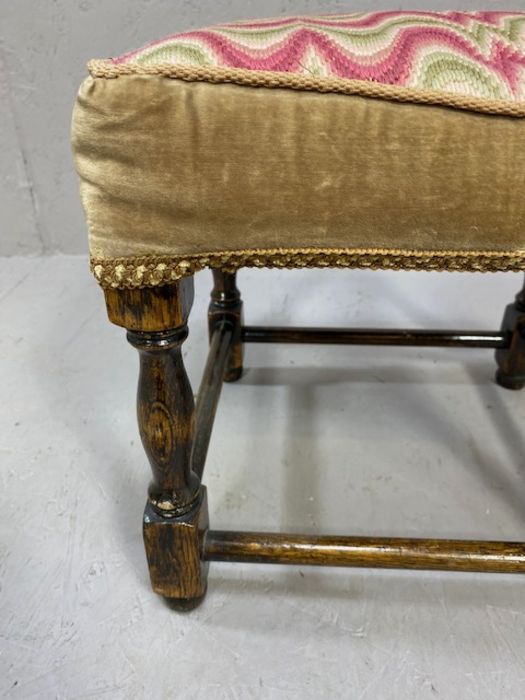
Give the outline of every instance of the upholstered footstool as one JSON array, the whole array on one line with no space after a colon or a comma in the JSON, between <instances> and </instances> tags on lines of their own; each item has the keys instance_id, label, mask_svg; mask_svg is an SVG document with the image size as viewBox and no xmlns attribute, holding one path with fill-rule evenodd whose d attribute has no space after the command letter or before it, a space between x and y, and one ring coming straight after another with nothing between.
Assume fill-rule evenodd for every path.
<instances>
[{"instance_id":1,"label":"upholstered footstool","mask_svg":"<svg viewBox=\"0 0 525 700\"><path fill-rule=\"evenodd\" d=\"M89 233L92 271L104 291L110 321L127 329L128 340L140 353L138 416L141 436L153 473L144 519L144 536L153 589L183 608L195 605L205 593L209 560L517 572L525 570L525 545L521 543L352 537L315 537L255 532L215 531L209 528L205 488L200 482L222 382L241 377L245 342L425 345L496 348L498 384L516 390L525 385L525 293L506 309L501 330L495 332L256 327L245 325L234 273L241 267L325 267L411 270L514 271L525 270L525 12L379 12L238 22L169 36L118 58L92 61L78 96L73 119L73 146ZM193 298L193 274L210 267L215 278L209 311L210 352L196 403L180 355Z\"/></svg>"}]
</instances>

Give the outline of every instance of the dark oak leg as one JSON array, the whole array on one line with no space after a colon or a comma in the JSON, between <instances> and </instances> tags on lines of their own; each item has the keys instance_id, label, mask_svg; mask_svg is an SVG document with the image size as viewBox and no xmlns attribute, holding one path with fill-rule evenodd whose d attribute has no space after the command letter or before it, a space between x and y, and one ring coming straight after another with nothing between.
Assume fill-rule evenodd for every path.
<instances>
[{"instance_id":1,"label":"dark oak leg","mask_svg":"<svg viewBox=\"0 0 525 700\"><path fill-rule=\"evenodd\" d=\"M502 330L510 336L510 342L507 348L496 349L496 361L498 365L496 376L497 383L503 387L514 390L522 389L525 385L525 287L516 295L515 302L506 307L502 323Z\"/></svg>"},{"instance_id":2,"label":"dark oak leg","mask_svg":"<svg viewBox=\"0 0 525 700\"><path fill-rule=\"evenodd\" d=\"M186 322L193 300L193 278L187 278L172 285L150 289L128 290L105 290L109 320L128 329L127 339L139 351L140 363L137 409L140 434L153 474L143 521L143 534L153 590L167 598L177 609L191 609L201 601L206 591L207 566L202 557L203 538L209 524L205 489L191 467L195 423L193 394L182 359L181 347L188 334Z\"/></svg>"},{"instance_id":3,"label":"dark oak leg","mask_svg":"<svg viewBox=\"0 0 525 700\"><path fill-rule=\"evenodd\" d=\"M236 285L236 274L214 269L213 274L214 286L212 291L208 314L208 319L210 338L216 325L226 319L231 325L233 330L233 336L230 355L224 377L224 381L231 382L238 380L242 376L243 366L243 346L242 335L243 313L243 304L240 293Z\"/></svg>"}]
</instances>

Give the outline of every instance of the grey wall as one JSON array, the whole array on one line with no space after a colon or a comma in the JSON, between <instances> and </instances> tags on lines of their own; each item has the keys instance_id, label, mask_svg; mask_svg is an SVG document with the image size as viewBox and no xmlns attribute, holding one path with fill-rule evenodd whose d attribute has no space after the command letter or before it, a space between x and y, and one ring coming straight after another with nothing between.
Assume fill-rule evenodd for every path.
<instances>
[{"instance_id":1,"label":"grey wall","mask_svg":"<svg viewBox=\"0 0 525 700\"><path fill-rule=\"evenodd\" d=\"M0 255L86 251L86 236L69 149L69 128L71 109L78 84L85 74L85 63L89 58L116 55L140 45L150 39L183 30L222 21L289 14L396 8L451 9L452 0L422 0L398 4L380 0L355 0L351 3L334 0L217 0L208 3L195 0L14 0L0 0ZM501 9L501 0L460 0L461 9ZM505 4L505 9L525 9L525 0Z\"/></svg>"}]
</instances>

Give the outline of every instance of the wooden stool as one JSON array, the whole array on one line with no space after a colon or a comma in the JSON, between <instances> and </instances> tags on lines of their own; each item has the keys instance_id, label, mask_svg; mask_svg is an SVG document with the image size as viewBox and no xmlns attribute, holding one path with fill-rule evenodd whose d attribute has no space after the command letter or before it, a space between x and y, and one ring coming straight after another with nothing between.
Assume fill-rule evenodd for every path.
<instances>
[{"instance_id":1,"label":"wooden stool","mask_svg":"<svg viewBox=\"0 0 525 700\"><path fill-rule=\"evenodd\" d=\"M300 343L471 347L496 349L497 383L512 390L525 386L525 291L507 308L500 331L246 327L234 271L243 267L319 267L478 271L525 271L525 13L380 12L242 22L174 35L116 59L92 61L78 95L73 122L73 146L89 231L92 270L104 291L110 321L127 329L127 338L140 354L138 416L141 438L153 472L144 518L144 537L153 589L182 609L194 607L205 594L209 561L230 561L500 572L525 572L525 543L357 537L314 537L275 533L209 530L205 487L201 483L213 422L223 382L241 378L244 343ZM214 284L208 313L210 349L196 404L180 353L193 300L193 274L204 268L213 269Z\"/></svg>"}]
</instances>

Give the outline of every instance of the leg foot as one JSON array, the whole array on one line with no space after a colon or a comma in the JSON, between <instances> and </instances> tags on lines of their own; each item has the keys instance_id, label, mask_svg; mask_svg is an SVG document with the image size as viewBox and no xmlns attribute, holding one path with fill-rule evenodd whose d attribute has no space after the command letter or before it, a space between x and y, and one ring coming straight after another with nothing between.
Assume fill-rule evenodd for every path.
<instances>
[{"instance_id":1,"label":"leg foot","mask_svg":"<svg viewBox=\"0 0 525 700\"><path fill-rule=\"evenodd\" d=\"M515 302L507 306L502 323L502 328L509 336L509 344L507 348L497 349L496 354L496 360L498 367L496 374L496 383L505 388L512 390L521 390L525 385L525 289L522 289L516 297Z\"/></svg>"},{"instance_id":2,"label":"leg foot","mask_svg":"<svg viewBox=\"0 0 525 700\"><path fill-rule=\"evenodd\" d=\"M237 367L229 368L224 377L224 381L230 383L236 382L242 377L243 373L243 369L242 365Z\"/></svg>"},{"instance_id":3,"label":"leg foot","mask_svg":"<svg viewBox=\"0 0 525 700\"><path fill-rule=\"evenodd\" d=\"M202 596L194 598L164 598L166 605L172 610L178 613L185 613L190 612L200 606L203 601L205 597L205 592Z\"/></svg>"},{"instance_id":4,"label":"leg foot","mask_svg":"<svg viewBox=\"0 0 525 700\"><path fill-rule=\"evenodd\" d=\"M495 379L497 384L502 387L511 390L520 390L524 388L525 384L525 378L513 377L512 375L508 375L504 374L501 370L497 370Z\"/></svg>"},{"instance_id":5,"label":"leg foot","mask_svg":"<svg viewBox=\"0 0 525 700\"><path fill-rule=\"evenodd\" d=\"M205 487L201 487L199 498L196 504L186 514L171 518L160 515L152 506L150 502L146 505L143 527L144 540L153 590L164 597L173 609L182 610L190 610L197 606L204 598L207 586L208 563L203 560L203 545L205 534L208 528L208 513Z\"/></svg>"}]
</instances>

